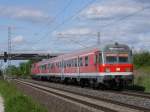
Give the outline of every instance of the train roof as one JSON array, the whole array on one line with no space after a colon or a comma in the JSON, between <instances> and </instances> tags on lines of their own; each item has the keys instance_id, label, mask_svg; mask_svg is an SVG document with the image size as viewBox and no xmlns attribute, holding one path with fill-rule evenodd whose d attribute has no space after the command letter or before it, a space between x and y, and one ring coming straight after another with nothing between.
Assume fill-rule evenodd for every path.
<instances>
[{"instance_id":1,"label":"train roof","mask_svg":"<svg viewBox=\"0 0 150 112\"><path fill-rule=\"evenodd\" d=\"M124 44L120 44L116 42L115 44L109 44L105 46L103 50L104 52L115 51L126 52L130 51L130 50L129 46L128 46Z\"/></svg>"},{"instance_id":2,"label":"train roof","mask_svg":"<svg viewBox=\"0 0 150 112\"><path fill-rule=\"evenodd\" d=\"M37 63L42 64L47 63L47 61L53 61L54 62L58 60L59 59L63 59L61 58L66 59L70 58L69 59L75 58L79 55L80 56L91 54L95 52L100 51L100 49L98 47L94 46L95 47L91 47L83 49L78 50L68 53L61 55L60 56L49 59L45 59Z\"/></svg>"},{"instance_id":3,"label":"train roof","mask_svg":"<svg viewBox=\"0 0 150 112\"><path fill-rule=\"evenodd\" d=\"M85 56L89 54L91 54L98 51L100 52L102 51L107 52L116 51L114 50L118 51L122 51L127 52L131 49L127 46L128 45L116 43L114 44L109 44L105 46L102 48L99 46L98 45L91 47L78 50L68 53L61 55L60 56L49 59L45 59L39 62L39 64L43 64L48 62L46 61L50 61L55 62L59 59L63 59L62 58L65 60L66 59L70 59L78 57L76 56L81 56L85 55Z\"/></svg>"}]
</instances>

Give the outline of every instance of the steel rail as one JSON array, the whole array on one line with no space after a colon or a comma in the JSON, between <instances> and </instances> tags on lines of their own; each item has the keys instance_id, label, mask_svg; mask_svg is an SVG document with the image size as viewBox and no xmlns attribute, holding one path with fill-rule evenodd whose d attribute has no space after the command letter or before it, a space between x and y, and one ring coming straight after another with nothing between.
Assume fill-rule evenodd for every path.
<instances>
[{"instance_id":1,"label":"steel rail","mask_svg":"<svg viewBox=\"0 0 150 112\"><path fill-rule=\"evenodd\" d=\"M125 107L137 110L146 112L150 112L150 109L149 109L142 107L132 105L124 103L117 101L116 101L109 99L98 97L90 95L84 94L82 94L77 91L75 92L71 91L58 88L47 86L49 85L45 85L41 83L40 84L37 82L32 82L33 84L37 84L45 87L51 88L62 91L67 92L78 95L93 99L103 101L109 103L114 104ZM30 81L24 81L26 82L32 83Z\"/></svg>"}]
</instances>

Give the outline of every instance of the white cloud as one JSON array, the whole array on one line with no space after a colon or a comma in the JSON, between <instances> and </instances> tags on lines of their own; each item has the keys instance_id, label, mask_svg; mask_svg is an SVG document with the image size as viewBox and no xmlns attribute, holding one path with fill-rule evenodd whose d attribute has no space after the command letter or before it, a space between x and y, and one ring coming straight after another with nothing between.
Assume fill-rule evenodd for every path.
<instances>
[{"instance_id":1,"label":"white cloud","mask_svg":"<svg viewBox=\"0 0 150 112\"><path fill-rule=\"evenodd\" d=\"M25 42L25 40L23 36L19 35L20 36L17 36L12 39L12 43L15 44L23 44L21 43Z\"/></svg>"},{"instance_id":2,"label":"white cloud","mask_svg":"<svg viewBox=\"0 0 150 112\"><path fill-rule=\"evenodd\" d=\"M0 17L15 19L20 20L31 22L34 22L35 23L47 21L48 18L49 20L49 16L40 10L26 8L18 7L4 6L0 6Z\"/></svg>"},{"instance_id":3,"label":"white cloud","mask_svg":"<svg viewBox=\"0 0 150 112\"><path fill-rule=\"evenodd\" d=\"M106 2L106 3L102 5L103 4L96 4L92 5L86 9L81 12L80 17L80 18L89 19L104 19L102 20L112 19L116 17L122 16L123 15L127 15L137 11L141 9L142 8L141 5L135 4L137 5L129 4L123 4L123 2L119 2L115 4L112 4L108 2Z\"/></svg>"},{"instance_id":4,"label":"white cloud","mask_svg":"<svg viewBox=\"0 0 150 112\"><path fill-rule=\"evenodd\" d=\"M74 37L85 36L90 35L88 36L93 35L95 34L94 30L90 29L91 28L81 27L75 27L77 28L67 29L63 31L55 32L53 34L58 37Z\"/></svg>"}]
</instances>

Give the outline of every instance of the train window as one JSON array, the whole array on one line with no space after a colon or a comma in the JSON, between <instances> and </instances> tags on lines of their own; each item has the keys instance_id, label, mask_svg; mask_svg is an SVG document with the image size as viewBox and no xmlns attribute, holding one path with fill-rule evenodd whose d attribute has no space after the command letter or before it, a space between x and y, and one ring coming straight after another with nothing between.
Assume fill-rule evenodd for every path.
<instances>
[{"instance_id":1,"label":"train window","mask_svg":"<svg viewBox=\"0 0 150 112\"><path fill-rule=\"evenodd\" d=\"M60 62L59 61L58 63L59 69L61 66Z\"/></svg>"},{"instance_id":2,"label":"train window","mask_svg":"<svg viewBox=\"0 0 150 112\"><path fill-rule=\"evenodd\" d=\"M83 66L82 58L79 58L79 65L82 66Z\"/></svg>"},{"instance_id":3,"label":"train window","mask_svg":"<svg viewBox=\"0 0 150 112\"><path fill-rule=\"evenodd\" d=\"M46 65L41 65L40 68L42 70L46 70Z\"/></svg>"},{"instance_id":4,"label":"train window","mask_svg":"<svg viewBox=\"0 0 150 112\"><path fill-rule=\"evenodd\" d=\"M99 59L97 53L94 58L94 64L95 64L99 63Z\"/></svg>"},{"instance_id":5,"label":"train window","mask_svg":"<svg viewBox=\"0 0 150 112\"><path fill-rule=\"evenodd\" d=\"M88 66L89 62L89 57L87 55L85 58L85 66Z\"/></svg>"},{"instance_id":6,"label":"train window","mask_svg":"<svg viewBox=\"0 0 150 112\"><path fill-rule=\"evenodd\" d=\"M52 62L51 69L53 69L54 68L54 64Z\"/></svg>"},{"instance_id":7,"label":"train window","mask_svg":"<svg viewBox=\"0 0 150 112\"><path fill-rule=\"evenodd\" d=\"M106 56L106 63L117 63L117 56Z\"/></svg>"},{"instance_id":8,"label":"train window","mask_svg":"<svg viewBox=\"0 0 150 112\"><path fill-rule=\"evenodd\" d=\"M57 66L59 69L59 63L57 61Z\"/></svg>"},{"instance_id":9,"label":"train window","mask_svg":"<svg viewBox=\"0 0 150 112\"><path fill-rule=\"evenodd\" d=\"M119 57L119 63L127 63L128 61L128 57Z\"/></svg>"},{"instance_id":10,"label":"train window","mask_svg":"<svg viewBox=\"0 0 150 112\"><path fill-rule=\"evenodd\" d=\"M76 59L74 59L73 64L74 62L74 67L76 67Z\"/></svg>"},{"instance_id":11,"label":"train window","mask_svg":"<svg viewBox=\"0 0 150 112\"><path fill-rule=\"evenodd\" d=\"M69 60L69 67L73 66L72 65L72 60Z\"/></svg>"},{"instance_id":12,"label":"train window","mask_svg":"<svg viewBox=\"0 0 150 112\"><path fill-rule=\"evenodd\" d=\"M75 59L72 59L72 67L75 67Z\"/></svg>"},{"instance_id":13,"label":"train window","mask_svg":"<svg viewBox=\"0 0 150 112\"><path fill-rule=\"evenodd\" d=\"M99 63L102 63L102 54L100 52L99 57Z\"/></svg>"},{"instance_id":14,"label":"train window","mask_svg":"<svg viewBox=\"0 0 150 112\"><path fill-rule=\"evenodd\" d=\"M75 67L77 67L77 59L75 59Z\"/></svg>"},{"instance_id":15,"label":"train window","mask_svg":"<svg viewBox=\"0 0 150 112\"><path fill-rule=\"evenodd\" d=\"M70 59L68 62L68 67L72 66L70 64Z\"/></svg>"},{"instance_id":16,"label":"train window","mask_svg":"<svg viewBox=\"0 0 150 112\"><path fill-rule=\"evenodd\" d=\"M50 69L51 68L51 64L48 64L48 68Z\"/></svg>"},{"instance_id":17,"label":"train window","mask_svg":"<svg viewBox=\"0 0 150 112\"><path fill-rule=\"evenodd\" d=\"M61 67L61 63L59 61L59 69Z\"/></svg>"},{"instance_id":18,"label":"train window","mask_svg":"<svg viewBox=\"0 0 150 112\"><path fill-rule=\"evenodd\" d=\"M70 66L68 65L68 61L66 61L66 67Z\"/></svg>"},{"instance_id":19,"label":"train window","mask_svg":"<svg viewBox=\"0 0 150 112\"><path fill-rule=\"evenodd\" d=\"M66 69L68 66L68 61L66 61Z\"/></svg>"},{"instance_id":20,"label":"train window","mask_svg":"<svg viewBox=\"0 0 150 112\"><path fill-rule=\"evenodd\" d=\"M59 62L57 62L57 66L59 69Z\"/></svg>"},{"instance_id":21,"label":"train window","mask_svg":"<svg viewBox=\"0 0 150 112\"><path fill-rule=\"evenodd\" d=\"M64 68L66 68L66 64L65 60L63 64Z\"/></svg>"}]
</instances>

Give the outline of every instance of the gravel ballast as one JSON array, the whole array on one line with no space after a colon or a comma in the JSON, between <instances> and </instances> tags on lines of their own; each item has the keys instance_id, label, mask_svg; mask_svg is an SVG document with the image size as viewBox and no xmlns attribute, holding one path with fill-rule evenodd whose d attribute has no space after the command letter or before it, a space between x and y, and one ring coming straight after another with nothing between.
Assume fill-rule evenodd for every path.
<instances>
[{"instance_id":1,"label":"gravel ballast","mask_svg":"<svg viewBox=\"0 0 150 112\"><path fill-rule=\"evenodd\" d=\"M42 84L46 86L57 88L69 91L71 91L87 95L91 95L97 97L104 98L116 101L123 103L129 104L135 106L143 107L149 109L150 109L150 99L143 98L132 96L125 95L112 93L107 91L98 90L94 90L87 88L83 88L75 86L66 85L55 83L43 82L39 82ZM36 82L38 81L33 81L32 79L32 82Z\"/></svg>"},{"instance_id":2,"label":"gravel ballast","mask_svg":"<svg viewBox=\"0 0 150 112\"><path fill-rule=\"evenodd\" d=\"M17 88L25 93L25 94L30 96L41 104L45 106L48 110L50 112L91 112L90 109L87 109L80 105L76 103L75 103L71 102L73 103L64 100L60 98L55 96L56 95L49 95L39 91L37 89L31 88L28 86L22 85L24 84L19 84L14 82Z\"/></svg>"}]
</instances>

